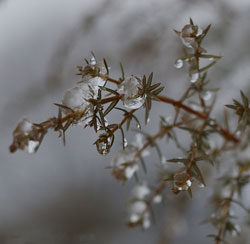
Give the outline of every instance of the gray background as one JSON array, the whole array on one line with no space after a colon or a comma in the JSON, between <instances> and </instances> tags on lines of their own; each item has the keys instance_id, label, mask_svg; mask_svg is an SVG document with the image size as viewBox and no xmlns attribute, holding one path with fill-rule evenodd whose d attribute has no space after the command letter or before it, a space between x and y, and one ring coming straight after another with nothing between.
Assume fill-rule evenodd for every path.
<instances>
[{"instance_id":1,"label":"gray background","mask_svg":"<svg viewBox=\"0 0 250 244\"><path fill-rule=\"evenodd\" d=\"M157 221L146 233L138 229L128 229L124 224L126 216L125 211L126 204L133 181L123 185L115 181L105 167L109 165L113 153L121 148L118 141L108 156L101 158L92 144L97 137L91 130L78 127L71 128L67 134L67 144L65 148L55 133L49 132L36 155L28 155L20 151L15 154L9 154L8 147L12 140L11 134L20 118L26 117L35 122L40 122L57 113L54 102L60 103L63 92L74 85L79 78L75 76L75 66L83 64L83 57L89 57L92 49L99 58L106 57L111 67L112 76L119 77L119 61L123 63L127 74L147 75L153 70L155 74L154 80L162 82L166 87L163 93L171 97L178 97L188 84L186 69L176 70L173 66L176 58L182 54L182 45L172 29L181 29L188 21L190 16L198 24L203 27L211 23L212 27L204 45L210 53L223 55L223 59L209 72L214 87L221 87L217 103L220 108L231 101L231 97L239 97L239 88L248 92L250 69L249 43L250 37L250 0L208 0L204 1L192 0L129 0L125 1L115 0L74 0L70 1L64 0L6 0L0 2L0 243L22 244L51 243L105 243L109 244L142 243L212 243L205 236L214 230L207 225L200 225L200 221L207 217L208 197L212 188L199 189L191 200L167 193L166 206L155 206L155 213ZM154 105L150 124L143 129L153 132L157 132L158 114L170 115L173 111L171 107L160 104ZM150 170L156 171L157 158L154 153L148 162ZM176 156L176 151L171 146L164 149L167 159ZM120 114L115 114L111 121L120 121ZM155 174L149 174L150 181L154 182L156 178ZM132 134L128 134L129 141L133 138ZM213 116L220 117L215 110ZM140 112L139 117L143 118Z\"/></svg>"}]
</instances>

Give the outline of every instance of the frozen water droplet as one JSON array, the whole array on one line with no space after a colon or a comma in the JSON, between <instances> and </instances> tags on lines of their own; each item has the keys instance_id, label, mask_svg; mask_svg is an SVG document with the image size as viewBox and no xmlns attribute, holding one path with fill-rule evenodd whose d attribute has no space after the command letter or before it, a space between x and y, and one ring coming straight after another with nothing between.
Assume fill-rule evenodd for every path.
<instances>
[{"instance_id":1,"label":"frozen water droplet","mask_svg":"<svg viewBox=\"0 0 250 244\"><path fill-rule=\"evenodd\" d=\"M179 59L177 59L174 65L175 68L179 69L183 67L183 60Z\"/></svg>"},{"instance_id":2,"label":"frozen water droplet","mask_svg":"<svg viewBox=\"0 0 250 244\"><path fill-rule=\"evenodd\" d=\"M132 98L124 100L123 102L125 107L129 109L137 109L139 108L144 104L145 100L145 96L142 97Z\"/></svg>"},{"instance_id":3,"label":"frozen water droplet","mask_svg":"<svg viewBox=\"0 0 250 244\"><path fill-rule=\"evenodd\" d=\"M193 83L197 82L197 81L199 78L199 73L194 73L192 74L191 74L190 78L190 82Z\"/></svg>"},{"instance_id":4,"label":"frozen water droplet","mask_svg":"<svg viewBox=\"0 0 250 244\"><path fill-rule=\"evenodd\" d=\"M97 144L97 148L98 152L102 155L107 155L109 151L109 145L105 142L101 142Z\"/></svg>"},{"instance_id":5,"label":"frozen water droplet","mask_svg":"<svg viewBox=\"0 0 250 244\"><path fill-rule=\"evenodd\" d=\"M37 141L29 140L27 144L24 148L24 152L25 151L31 154L32 153L34 153L39 145L39 142Z\"/></svg>"},{"instance_id":6,"label":"frozen water droplet","mask_svg":"<svg viewBox=\"0 0 250 244\"><path fill-rule=\"evenodd\" d=\"M206 101L210 100L212 97L212 93L209 91L204 91L204 93L203 91L201 95L202 97L205 101Z\"/></svg>"},{"instance_id":7,"label":"frozen water droplet","mask_svg":"<svg viewBox=\"0 0 250 244\"><path fill-rule=\"evenodd\" d=\"M137 77L131 76L129 78L125 79L122 83L120 87L120 92L124 94L123 98L122 98L124 106L129 109L137 109L141 107L144 103L146 98L145 94L144 96L140 96L138 87L139 89L141 86L141 81L135 78Z\"/></svg>"},{"instance_id":8,"label":"frozen water droplet","mask_svg":"<svg viewBox=\"0 0 250 244\"><path fill-rule=\"evenodd\" d=\"M186 47L191 48L195 41L194 32L193 26L191 25L185 25L182 30L180 36L180 38L182 42Z\"/></svg>"},{"instance_id":9,"label":"frozen water droplet","mask_svg":"<svg viewBox=\"0 0 250 244\"><path fill-rule=\"evenodd\" d=\"M90 60L90 64L92 65L96 65L96 60L94 56L92 56Z\"/></svg>"},{"instance_id":10,"label":"frozen water droplet","mask_svg":"<svg viewBox=\"0 0 250 244\"><path fill-rule=\"evenodd\" d=\"M137 129L141 129L141 128L140 124L136 124Z\"/></svg>"},{"instance_id":11,"label":"frozen water droplet","mask_svg":"<svg viewBox=\"0 0 250 244\"><path fill-rule=\"evenodd\" d=\"M153 198L153 202L157 204L162 202L162 195L158 194Z\"/></svg>"},{"instance_id":12,"label":"frozen water droplet","mask_svg":"<svg viewBox=\"0 0 250 244\"><path fill-rule=\"evenodd\" d=\"M100 154L105 156L106 155L109 153L111 145L110 142L110 138L107 138L104 134L103 136L101 135L99 140L96 143L97 150Z\"/></svg>"},{"instance_id":13,"label":"frozen water droplet","mask_svg":"<svg viewBox=\"0 0 250 244\"><path fill-rule=\"evenodd\" d=\"M147 125L150 121L150 118L148 116L147 121Z\"/></svg>"},{"instance_id":14,"label":"frozen water droplet","mask_svg":"<svg viewBox=\"0 0 250 244\"><path fill-rule=\"evenodd\" d=\"M128 146L128 142L126 138L124 138L123 142L123 146L126 147Z\"/></svg>"}]
</instances>

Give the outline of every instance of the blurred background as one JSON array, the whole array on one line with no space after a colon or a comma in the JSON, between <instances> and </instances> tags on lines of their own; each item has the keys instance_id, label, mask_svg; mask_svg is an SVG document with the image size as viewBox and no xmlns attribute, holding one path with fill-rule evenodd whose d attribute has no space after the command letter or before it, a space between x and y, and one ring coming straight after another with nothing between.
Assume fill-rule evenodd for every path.
<instances>
[{"instance_id":1,"label":"blurred background","mask_svg":"<svg viewBox=\"0 0 250 244\"><path fill-rule=\"evenodd\" d=\"M163 93L171 97L178 97L188 85L187 69L176 70L173 63L183 52L182 44L172 29L180 30L192 17L195 23L204 28L209 24L213 25L203 45L210 53L224 56L217 65L210 70L209 75L213 87L221 87L217 103L219 108L231 101L232 97L238 98L240 88L248 94L250 71L250 0L136 0L70 0L1 0L0 5L0 234L0 243L21 244L59 243L84 244L111 244L142 243L146 244L213 243L205 236L215 231L208 225L199 225L208 216L210 211L208 201L212 191L212 187L197 190L192 200L181 196L174 196L166 190L166 205L155 207L156 223L148 230L130 229L125 226L126 214L126 204L134 180L123 185L113 179L107 167L115 151L122 148L118 141L108 156L100 156L92 144L97 139L93 131L79 127L72 127L66 135L66 148L56 134L49 132L36 155L29 155L20 151L14 154L9 154L8 147L12 139L12 132L19 120L25 117L34 122L41 122L57 113L57 109L52 103L60 103L64 91L74 85L80 79L76 75L76 66L84 64L83 57L89 58L91 49L101 60L104 56L111 67L112 77L120 77L119 62L123 63L127 75L135 74L140 76L154 72L154 81L161 81L166 87ZM153 133L157 131L159 115L170 115L173 111L171 107L157 104L153 106L150 123L143 129ZM147 161L150 171L157 171L156 164L158 159L153 153ZM164 149L167 158L178 156L178 151L171 146ZM248 243L245 235L240 238L231 239L237 243ZM156 174L146 176L152 184L156 181ZM112 122L118 122L121 117L115 114ZM133 139L133 135L128 133L127 140ZM216 109L213 115L219 119ZM139 117L143 119L143 114L139 113Z\"/></svg>"}]
</instances>

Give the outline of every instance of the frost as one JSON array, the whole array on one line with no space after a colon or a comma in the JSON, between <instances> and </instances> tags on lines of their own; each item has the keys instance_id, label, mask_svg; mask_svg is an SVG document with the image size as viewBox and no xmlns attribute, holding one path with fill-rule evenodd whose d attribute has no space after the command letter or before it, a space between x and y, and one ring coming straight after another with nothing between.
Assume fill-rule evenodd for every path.
<instances>
[{"instance_id":1,"label":"frost","mask_svg":"<svg viewBox=\"0 0 250 244\"><path fill-rule=\"evenodd\" d=\"M26 143L28 144L24 146L24 151L29 153L32 154L30 153L35 153L39 145L39 141L36 141L30 140Z\"/></svg>"},{"instance_id":2,"label":"frost","mask_svg":"<svg viewBox=\"0 0 250 244\"><path fill-rule=\"evenodd\" d=\"M88 104L87 99L89 99L91 97L90 92L88 86L84 85L81 86L77 86L70 89L65 92L62 100L62 104L70 108L75 111L77 110L81 110L85 109ZM66 114L70 111L64 111Z\"/></svg>"},{"instance_id":3,"label":"frost","mask_svg":"<svg viewBox=\"0 0 250 244\"><path fill-rule=\"evenodd\" d=\"M16 132L23 133L27 135L31 130L32 132L33 126L33 124L29 121L26 119L24 119L17 125Z\"/></svg>"}]
</instances>

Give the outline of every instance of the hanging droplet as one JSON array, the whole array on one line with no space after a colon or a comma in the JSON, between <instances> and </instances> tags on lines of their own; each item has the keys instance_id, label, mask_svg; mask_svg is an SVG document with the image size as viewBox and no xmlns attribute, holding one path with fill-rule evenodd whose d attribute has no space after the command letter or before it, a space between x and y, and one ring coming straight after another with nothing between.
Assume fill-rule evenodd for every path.
<instances>
[{"instance_id":1,"label":"hanging droplet","mask_svg":"<svg viewBox=\"0 0 250 244\"><path fill-rule=\"evenodd\" d=\"M193 83L197 82L199 78L199 73L195 73L191 74L190 78L190 82Z\"/></svg>"},{"instance_id":2,"label":"hanging droplet","mask_svg":"<svg viewBox=\"0 0 250 244\"><path fill-rule=\"evenodd\" d=\"M205 101L206 101L210 100L212 97L212 93L209 91L204 91L204 93L203 91L201 95L202 97Z\"/></svg>"},{"instance_id":3,"label":"hanging droplet","mask_svg":"<svg viewBox=\"0 0 250 244\"><path fill-rule=\"evenodd\" d=\"M141 129L141 128L140 124L137 123L136 125L137 129Z\"/></svg>"},{"instance_id":4,"label":"hanging droplet","mask_svg":"<svg viewBox=\"0 0 250 244\"><path fill-rule=\"evenodd\" d=\"M141 81L135 77L134 76L130 76L130 77L125 79L122 83L120 87L120 92L124 94L124 95L122 98L123 103L126 108L131 109L137 109L141 107L144 104L146 97L144 94L142 97L140 93L139 95L139 89L137 88L141 88Z\"/></svg>"},{"instance_id":5,"label":"hanging droplet","mask_svg":"<svg viewBox=\"0 0 250 244\"><path fill-rule=\"evenodd\" d=\"M147 125L150 121L150 118L148 116L147 121Z\"/></svg>"},{"instance_id":6,"label":"hanging droplet","mask_svg":"<svg viewBox=\"0 0 250 244\"><path fill-rule=\"evenodd\" d=\"M109 153L111 147L111 143L110 143L111 141L109 137L107 139L106 135L101 135L99 139L96 143L97 150L100 154L105 156L106 155Z\"/></svg>"},{"instance_id":7,"label":"hanging droplet","mask_svg":"<svg viewBox=\"0 0 250 244\"><path fill-rule=\"evenodd\" d=\"M175 68L179 69L183 67L183 60L179 59L177 59L174 65Z\"/></svg>"},{"instance_id":8,"label":"hanging droplet","mask_svg":"<svg viewBox=\"0 0 250 244\"><path fill-rule=\"evenodd\" d=\"M123 142L123 146L126 147L128 146L128 142L126 138L124 138Z\"/></svg>"}]
</instances>

